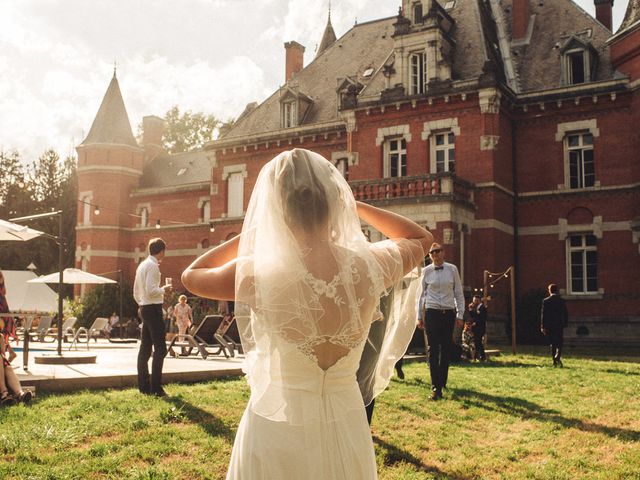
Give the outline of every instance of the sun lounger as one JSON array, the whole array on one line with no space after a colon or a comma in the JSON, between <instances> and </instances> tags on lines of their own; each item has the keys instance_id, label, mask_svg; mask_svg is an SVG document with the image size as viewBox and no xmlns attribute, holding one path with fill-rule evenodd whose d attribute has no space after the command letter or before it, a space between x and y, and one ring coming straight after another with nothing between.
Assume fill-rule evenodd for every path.
<instances>
[{"instance_id":1,"label":"sun lounger","mask_svg":"<svg viewBox=\"0 0 640 480\"><path fill-rule=\"evenodd\" d=\"M97 338L101 335L105 327L108 323L108 318L101 317L97 317L93 323L88 329L84 327L79 327L74 336L71 344L69 350L75 345L77 350L77 343L85 343L86 341L88 351L89 347L89 343L92 338L97 342Z\"/></svg>"},{"instance_id":2,"label":"sun lounger","mask_svg":"<svg viewBox=\"0 0 640 480\"><path fill-rule=\"evenodd\" d=\"M233 350L230 350L228 343L217 333L223 322L223 317L220 315L210 315L205 317L199 324L193 327L190 333L182 335L176 335L169 344L167 352L173 356L179 356L174 349L178 347L181 351L180 356L188 356L195 350L204 360L210 355L216 355L221 353L227 358L234 355Z\"/></svg>"}]
</instances>

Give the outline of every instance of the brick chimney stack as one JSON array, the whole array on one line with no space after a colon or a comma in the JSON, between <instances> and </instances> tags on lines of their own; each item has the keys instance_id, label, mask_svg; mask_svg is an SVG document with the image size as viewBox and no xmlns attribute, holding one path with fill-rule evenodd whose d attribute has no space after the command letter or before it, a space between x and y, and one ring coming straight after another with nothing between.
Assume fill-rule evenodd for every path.
<instances>
[{"instance_id":1,"label":"brick chimney stack","mask_svg":"<svg viewBox=\"0 0 640 480\"><path fill-rule=\"evenodd\" d=\"M145 116L143 119L143 139L142 141L143 145L162 145L162 137L165 127L165 122L162 118L155 116Z\"/></svg>"},{"instance_id":2,"label":"brick chimney stack","mask_svg":"<svg viewBox=\"0 0 640 480\"><path fill-rule=\"evenodd\" d=\"M530 18L530 0L513 0L512 13L512 39L520 39L526 36Z\"/></svg>"},{"instance_id":3,"label":"brick chimney stack","mask_svg":"<svg viewBox=\"0 0 640 480\"><path fill-rule=\"evenodd\" d=\"M305 47L297 42L291 41L284 44L286 52L285 79L287 82L298 72L303 69L303 60Z\"/></svg>"},{"instance_id":4,"label":"brick chimney stack","mask_svg":"<svg viewBox=\"0 0 640 480\"><path fill-rule=\"evenodd\" d=\"M596 13L596 19L601 23L608 29L611 30L612 28L612 9L614 0L594 0Z\"/></svg>"}]
</instances>

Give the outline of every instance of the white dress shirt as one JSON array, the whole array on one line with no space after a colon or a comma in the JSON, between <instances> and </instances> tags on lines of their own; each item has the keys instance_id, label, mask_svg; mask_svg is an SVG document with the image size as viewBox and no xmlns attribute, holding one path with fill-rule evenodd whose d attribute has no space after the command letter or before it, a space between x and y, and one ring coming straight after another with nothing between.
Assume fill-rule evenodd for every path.
<instances>
[{"instance_id":1,"label":"white dress shirt","mask_svg":"<svg viewBox=\"0 0 640 480\"><path fill-rule=\"evenodd\" d=\"M134 298L139 306L155 304L162 304L164 299L164 289L160 287L160 281L161 277L158 260L154 256L150 255L143 261L139 265L137 269L134 283L133 292Z\"/></svg>"},{"instance_id":2,"label":"white dress shirt","mask_svg":"<svg viewBox=\"0 0 640 480\"><path fill-rule=\"evenodd\" d=\"M418 316L419 320L424 321L424 312L425 308L441 309L456 309L456 318L463 319L465 308L465 301L459 274L456 266L450 263L444 262L441 269L436 270L436 266L431 264L424 268L422 282L423 292L418 301Z\"/></svg>"}]
</instances>

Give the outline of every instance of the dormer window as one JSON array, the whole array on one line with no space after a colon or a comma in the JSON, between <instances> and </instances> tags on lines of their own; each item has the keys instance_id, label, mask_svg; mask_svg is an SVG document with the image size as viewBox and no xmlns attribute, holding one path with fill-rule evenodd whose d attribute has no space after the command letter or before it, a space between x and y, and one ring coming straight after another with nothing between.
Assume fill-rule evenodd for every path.
<instances>
[{"instance_id":1,"label":"dormer window","mask_svg":"<svg viewBox=\"0 0 640 480\"><path fill-rule=\"evenodd\" d=\"M300 91L297 85L293 85L289 83L280 90L281 128L292 128L303 124L305 117L313 102L311 98Z\"/></svg>"},{"instance_id":2,"label":"dormer window","mask_svg":"<svg viewBox=\"0 0 640 480\"><path fill-rule=\"evenodd\" d=\"M417 52L410 55L409 59L410 77L410 91L412 95L422 94L426 93L427 87L427 75L426 52Z\"/></svg>"},{"instance_id":3,"label":"dormer window","mask_svg":"<svg viewBox=\"0 0 640 480\"><path fill-rule=\"evenodd\" d=\"M587 82L587 70L586 66L587 60L585 50L575 50L566 53L565 56L567 80L567 84L579 84Z\"/></svg>"},{"instance_id":4,"label":"dormer window","mask_svg":"<svg viewBox=\"0 0 640 480\"><path fill-rule=\"evenodd\" d=\"M413 4L413 15L414 23L422 23L423 21L423 11L422 4L421 2L417 2Z\"/></svg>"},{"instance_id":5,"label":"dormer window","mask_svg":"<svg viewBox=\"0 0 640 480\"><path fill-rule=\"evenodd\" d=\"M294 101L290 101L282 103L282 110L283 128L291 128L297 126L296 106Z\"/></svg>"},{"instance_id":6,"label":"dormer window","mask_svg":"<svg viewBox=\"0 0 640 480\"><path fill-rule=\"evenodd\" d=\"M562 62L562 69L563 83L566 85L577 85L589 82L594 81L597 63L597 53L589 41L574 36L567 40L564 45L560 50Z\"/></svg>"}]
</instances>

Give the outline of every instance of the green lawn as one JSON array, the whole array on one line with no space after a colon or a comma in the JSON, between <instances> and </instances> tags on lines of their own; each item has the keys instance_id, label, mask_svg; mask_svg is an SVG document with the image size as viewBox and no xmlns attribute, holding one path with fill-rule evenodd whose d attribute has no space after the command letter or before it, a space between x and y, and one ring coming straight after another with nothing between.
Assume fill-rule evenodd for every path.
<instances>
[{"instance_id":1,"label":"green lawn","mask_svg":"<svg viewBox=\"0 0 640 480\"><path fill-rule=\"evenodd\" d=\"M592 357L567 352L564 369L554 369L541 349L529 349L529 354L504 355L484 364L453 365L444 402L428 402L428 371L426 363L408 364L404 381L393 380L388 390L378 399L372 428L380 479L640 479L640 357L618 355L611 360L588 351ZM248 389L241 378L194 385L168 385L171 397L163 400L139 395L135 390L86 392L64 395L42 395L31 407L20 406L0 409L0 479L224 479L235 431L248 397Z\"/></svg>"}]
</instances>

